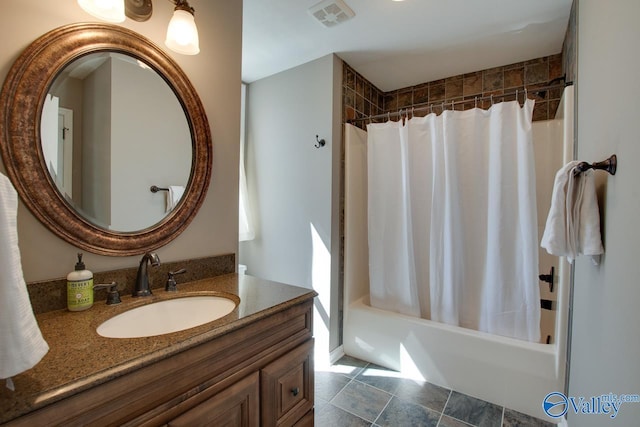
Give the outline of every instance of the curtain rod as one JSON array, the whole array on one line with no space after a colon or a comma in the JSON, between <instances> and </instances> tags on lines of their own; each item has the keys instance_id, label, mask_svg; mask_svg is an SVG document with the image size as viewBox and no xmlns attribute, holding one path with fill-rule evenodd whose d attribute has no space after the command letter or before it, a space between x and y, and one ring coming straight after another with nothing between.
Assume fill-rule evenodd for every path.
<instances>
[{"instance_id":1,"label":"curtain rod","mask_svg":"<svg viewBox=\"0 0 640 427\"><path fill-rule=\"evenodd\" d=\"M347 120L347 123L352 123L365 120L371 120L383 118L399 117L417 111L429 110L433 111L433 106L442 106L444 111L447 107L472 102L477 103L479 101L491 100L493 106L493 101L500 102L498 99L514 95L522 93L526 94L530 93L535 94L555 89L563 89L568 86L572 86L572 83L565 83L561 84L552 85L531 89L524 88L523 90L518 89L508 93L493 95L489 95L447 102L445 101L441 101L422 104L418 107L412 107L402 108L396 111L373 115Z\"/></svg>"}]
</instances>

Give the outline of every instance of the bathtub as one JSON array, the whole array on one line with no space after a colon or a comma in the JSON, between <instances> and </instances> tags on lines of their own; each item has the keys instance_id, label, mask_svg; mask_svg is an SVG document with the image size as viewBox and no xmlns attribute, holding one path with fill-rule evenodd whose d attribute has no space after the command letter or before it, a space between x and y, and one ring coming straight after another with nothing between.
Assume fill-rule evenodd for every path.
<instances>
[{"instance_id":1,"label":"bathtub","mask_svg":"<svg viewBox=\"0 0 640 427\"><path fill-rule=\"evenodd\" d=\"M350 125L345 125L345 205L343 321L343 352L348 355L399 371L406 377L420 379L499 405L552 422L559 422L547 417L542 408L542 401L547 394L555 391L564 392L567 349L570 265L563 259L555 259L557 286L552 296L542 286L540 298L557 300L555 317L547 322L548 330L543 326L543 336L553 335L552 344L531 343L381 310L369 305L367 226L367 165L366 132ZM567 88L559 110L560 119L534 123L534 146L537 176L549 182L540 182L540 187L549 187L540 200L549 200L555 170L571 158L573 137L572 88ZM541 272L548 272L550 259L540 256ZM539 225L544 227L545 207L539 204ZM552 153L544 146L553 146L559 138L560 151Z\"/></svg>"},{"instance_id":2,"label":"bathtub","mask_svg":"<svg viewBox=\"0 0 640 427\"><path fill-rule=\"evenodd\" d=\"M550 391L564 391L564 365L558 345L531 343L381 310L370 306L368 294L345 306L343 345L345 354L401 372L403 377L423 380L540 418L546 418L541 406L544 398Z\"/></svg>"}]
</instances>

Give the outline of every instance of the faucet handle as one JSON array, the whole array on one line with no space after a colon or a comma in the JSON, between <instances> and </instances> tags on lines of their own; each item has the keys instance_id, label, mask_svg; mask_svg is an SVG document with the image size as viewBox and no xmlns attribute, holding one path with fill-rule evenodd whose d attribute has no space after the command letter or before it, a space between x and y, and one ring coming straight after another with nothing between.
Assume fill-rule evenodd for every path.
<instances>
[{"instance_id":1,"label":"faucet handle","mask_svg":"<svg viewBox=\"0 0 640 427\"><path fill-rule=\"evenodd\" d=\"M184 268L183 268L176 271L171 272L173 271L168 272L168 276L167 281L165 287L165 291L170 292L176 292L177 290L177 284L174 277L176 275L185 273L188 271Z\"/></svg>"},{"instance_id":2,"label":"faucet handle","mask_svg":"<svg viewBox=\"0 0 640 427\"><path fill-rule=\"evenodd\" d=\"M121 299L118 291L116 282L115 281L109 284L98 284L93 286L94 291L101 289L107 289L107 298L106 305L115 305L121 303Z\"/></svg>"}]
</instances>

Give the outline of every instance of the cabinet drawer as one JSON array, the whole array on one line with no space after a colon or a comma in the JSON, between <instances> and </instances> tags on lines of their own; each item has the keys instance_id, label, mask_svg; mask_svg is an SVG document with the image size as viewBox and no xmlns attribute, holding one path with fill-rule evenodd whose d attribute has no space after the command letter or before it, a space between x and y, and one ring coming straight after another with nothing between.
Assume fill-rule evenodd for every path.
<instances>
[{"instance_id":1,"label":"cabinet drawer","mask_svg":"<svg viewBox=\"0 0 640 427\"><path fill-rule=\"evenodd\" d=\"M167 427L205 427L209 426L250 427L259 427L259 373L255 372L186 412L168 423Z\"/></svg>"},{"instance_id":2,"label":"cabinet drawer","mask_svg":"<svg viewBox=\"0 0 640 427\"><path fill-rule=\"evenodd\" d=\"M314 427L314 411L313 409L310 411L306 413L301 419L297 421L294 427Z\"/></svg>"},{"instance_id":3,"label":"cabinet drawer","mask_svg":"<svg viewBox=\"0 0 640 427\"><path fill-rule=\"evenodd\" d=\"M313 363L313 338L268 365L261 370L261 380L262 426L292 426L308 412L313 408L314 402Z\"/></svg>"}]
</instances>

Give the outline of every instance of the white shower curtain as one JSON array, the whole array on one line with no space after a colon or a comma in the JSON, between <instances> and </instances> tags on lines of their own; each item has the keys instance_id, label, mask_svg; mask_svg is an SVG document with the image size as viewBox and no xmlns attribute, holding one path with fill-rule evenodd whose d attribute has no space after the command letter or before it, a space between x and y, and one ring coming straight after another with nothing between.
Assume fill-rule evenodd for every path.
<instances>
[{"instance_id":1,"label":"white shower curtain","mask_svg":"<svg viewBox=\"0 0 640 427\"><path fill-rule=\"evenodd\" d=\"M533 101L529 100L522 107L515 101L496 104L489 110L446 111L440 116L415 117L407 121L368 125L368 215L371 304L376 307L495 334L533 341L539 341L540 307L538 281L538 262L535 176L531 129Z\"/></svg>"}]
</instances>

